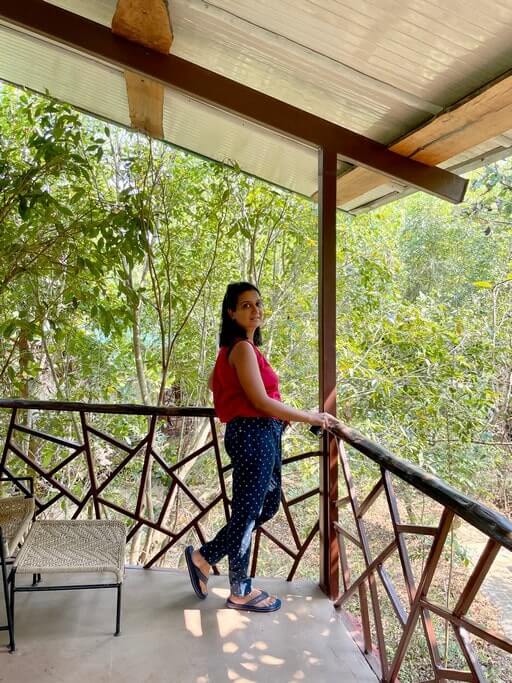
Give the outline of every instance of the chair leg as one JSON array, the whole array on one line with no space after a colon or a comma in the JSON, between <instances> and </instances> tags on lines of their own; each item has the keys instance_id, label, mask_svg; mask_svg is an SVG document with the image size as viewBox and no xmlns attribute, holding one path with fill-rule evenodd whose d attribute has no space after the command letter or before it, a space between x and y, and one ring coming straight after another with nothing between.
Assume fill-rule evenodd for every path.
<instances>
[{"instance_id":1,"label":"chair leg","mask_svg":"<svg viewBox=\"0 0 512 683\"><path fill-rule=\"evenodd\" d=\"M120 633L120 627L121 605L121 594L122 584L118 584L117 589L117 596L116 619L116 630L114 634L117 637Z\"/></svg>"},{"instance_id":2,"label":"chair leg","mask_svg":"<svg viewBox=\"0 0 512 683\"><path fill-rule=\"evenodd\" d=\"M9 578L10 584L10 620L12 631L12 635L10 652L15 652L15 640L14 636L15 622L14 616L15 596L15 583L16 567L13 567L10 574Z\"/></svg>"},{"instance_id":3,"label":"chair leg","mask_svg":"<svg viewBox=\"0 0 512 683\"><path fill-rule=\"evenodd\" d=\"M9 597L7 571L5 554L4 556L3 539L0 531L0 557L2 577L2 582L4 597L5 608L7 617L7 628L9 635L9 650L12 652L15 646L14 641L14 631Z\"/></svg>"}]
</instances>

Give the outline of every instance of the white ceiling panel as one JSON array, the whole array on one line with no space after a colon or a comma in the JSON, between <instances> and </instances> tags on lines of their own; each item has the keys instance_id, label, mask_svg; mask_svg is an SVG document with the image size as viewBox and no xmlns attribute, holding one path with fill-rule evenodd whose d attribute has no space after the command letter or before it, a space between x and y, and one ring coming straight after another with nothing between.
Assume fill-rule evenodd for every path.
<instances>
[{"instance_id":1,"label":"white ceiling panel","mask_svg":"<svg viewBox=\"0 0 512 683\"><path fill-rule=\"evenodd\" d=\"M420 0L258 0L174 0L169 3L174 32L172 53L379 141L389 143L512 67L512 3L492 0L438 0L431 2ZM106 25L110 24L117 0L49 0L54 4Z\"/></svg>"},{"instance_id":2,"label":"white ceiling panel","mask_svg":"<svg viewBox=\"0 0 512 683\"><path fill-rule=\"evenodd\" d=\"M300 194L311 195L316 191L318 167L317 154L315 149L287 139L259 126L194 100L180 93L166 89L164 103L164 133L166 140L194 152L228 164L236 161L244 171L252 175L269 180L275 184L285 188L293 187Z\"/></svg>"}]
</instances>

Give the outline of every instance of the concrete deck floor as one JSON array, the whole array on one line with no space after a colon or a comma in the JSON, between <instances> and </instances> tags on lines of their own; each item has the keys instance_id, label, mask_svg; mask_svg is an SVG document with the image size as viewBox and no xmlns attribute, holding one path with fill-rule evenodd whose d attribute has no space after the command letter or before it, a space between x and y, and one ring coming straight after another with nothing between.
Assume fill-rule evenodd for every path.
<instances>
[{"instance_id":1,"label":"concrete deck floor","mask_svg":"<svg viewBox=\"0 0 512 683\"><path fill-rule=\"evenodd\" d=\"M200 602L192 592L187 575L177 571L148 571L129 569L126 573L123 598L122 633L118 638L113 637L114 619L114 590L28 593L19 593L16 597L16 652L10 655L5 648L8 634L0 632L0 682L5 683L90 683L223 683L227 681L237 683L296 683L304 680L319 683L341 682L375 683L376 679L330 603L313 582L288 583L278 579L263 579L254 584L281 596L284 604L280 611L270 614L253 614L226 609L223 604L228 593L226 577L211 577L209 599Z\"/></svg>"}]
</instances>

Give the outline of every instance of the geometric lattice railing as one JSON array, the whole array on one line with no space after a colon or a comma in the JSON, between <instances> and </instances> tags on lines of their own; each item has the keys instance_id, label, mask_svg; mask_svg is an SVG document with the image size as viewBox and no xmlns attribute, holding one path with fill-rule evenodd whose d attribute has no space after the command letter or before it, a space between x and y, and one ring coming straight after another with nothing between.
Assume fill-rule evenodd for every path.
<instances>
[{"instance_id":1,"label":"geometric lattice railing","mask_svg":"<svg viewBox=\"0 0 512 683\"><path fill-rule=\"evenodd\" d=\"M201 544L206 539L202 526L210 513L217 507L217 526L230 517L230 502L228 491L231 466L220 449L213 409L207 408L180 408L133 405L89 404L53 401L31 401L11 399L0 401L0 409L11 410L0 458L0 474L13 480L17 475L27 473L35 476L35 495L36 516L62 516L63 508L71 518L116 516L126 521L128 542L138 533L147 538L154 533L159 543L150 543L142 564L148 569L160 561L191 533ZM282 489L281 497L286 529L282 540L275 535L268 524L256 531L251 572L255 573L258 566L258 554L262 537L289 557L288 581L294 577L304 554L319 531L318 513L310 529L297 526L300 504L318 494L319 487L291 497ZM210 472L211 482L191 481L184 476L201 457L202 473ZM189 452L181 452L179 459L174 457L170 444L177 434L189 436ZM318 459L320 452L316 450L283 459L283 465L310 458ZM106 429L98 425L99 419L111 420ZM26 493L23 482L15 485ZM67 417L69 429L62 430ZM203 437L198 441L193 439L198 433ZM118 434L120 422L124 436ZM147 485L156 481L159 487ZM174 505L177 513L170 514ZM48 424L54 432L49 434ZM286 488L286 475L282 484Z\"/></svg>"},{"instance_id":2,"label":"geometric lattice railing","mask_svg":"<svg viewBox=\"0 0 512 683\"><path fill-rule=\"evenodd\" d=\"M333 431L337 440L341 471L346 487L346 495L338 501L340 521L334 523L338 539L341 565L342 591L334 606L346 608L352 599L358 598L359 645L381 681L397 681L414 634L418 632L426 647L433 675L426 676L430 680L487 681L473 640L478 639L506 653L512 653L512 640L483 627L467 615L500 550L508 555L512 549L512 524L508 519L453 489L441 480L398 458L352 429L342 425ZM486 542L473 568L461 584L452 605L441 604L430 595L433 580L439 567L450 531L462 521L485 535ZM441 508L437 523L427 525L404 523L393 482L420 493ZM344 446L344 442L376 464L376 479L368 489L363 499L359 497L351 470L351 460ZM453 668L440 656L439 631L434 628L433 617L453 634L453 642L458 648L458 666ZM377 506L379 522L384 515L389 519L389 536L372 547L367 517ZM411 538L431 539L430 547L418 572L414 575L408 544ZM389 642L389 631L383 620L384 599L399 627L393 643ZM387 566L394 560L399 569L392 578ZM357 576L352 575L354 553L358 558ZM492 680L511 681L509 667L508 674ZM426 680L417 674L414 680Z\"/></svg>"}]
</instances>

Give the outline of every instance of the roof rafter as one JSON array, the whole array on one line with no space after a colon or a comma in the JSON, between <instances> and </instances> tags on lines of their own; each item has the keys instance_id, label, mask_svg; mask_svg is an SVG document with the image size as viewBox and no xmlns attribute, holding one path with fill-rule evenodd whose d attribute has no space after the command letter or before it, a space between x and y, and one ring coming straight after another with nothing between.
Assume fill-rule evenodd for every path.
<instances>
[{"instance_id":1,"label":"roof rafter","mask_svg":"<svg viewBox=\"0 0 512 683\"><path fill-rule=\"evenodd\" d=\"M512 129L512 71L508 73L440 113L428 122L391 145L389 149L407 157L429 164L436 164L444 162L489 139L495 137ZM337 183L337 204L342 206L353 202L366 193L389 182L386 178L379 174L358 167L339 177Z\"/></svg>"},{"instance_id":2,"label":"roof rafter","mask_svg":"<svg viewBox=\"0 0 512 683\"><path fill-rule=\"evenodd\" d=\"M114 35L108 28L41 0L25 0L21 3L14 3L10 0L0 0L0 21L47 38L59 45L67 47L124 70L129 70L185 93L194 98L245 118L307 144L335 150L343 159L377 172L397 181L455 203L463 200L467 181L452 173L414 161L388 150L386 146L347 129L175 56L159 54Z\"/></svg>"}]
</instances>

